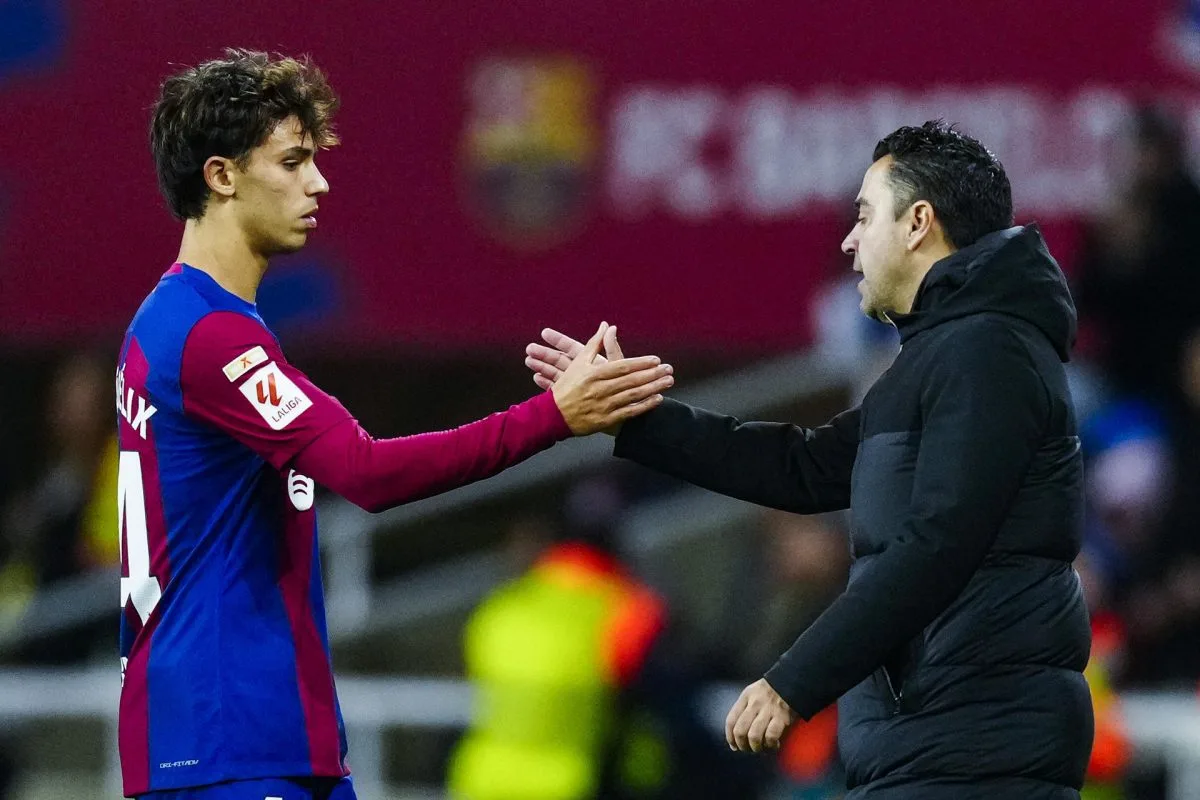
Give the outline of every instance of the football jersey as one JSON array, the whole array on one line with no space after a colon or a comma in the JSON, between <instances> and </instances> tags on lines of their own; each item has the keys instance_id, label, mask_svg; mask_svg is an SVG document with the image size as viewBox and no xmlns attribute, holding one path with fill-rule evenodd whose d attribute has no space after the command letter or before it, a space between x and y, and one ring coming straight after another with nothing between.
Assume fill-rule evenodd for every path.
<instances>
[{"instance_id":1,"label":"football jersey","mask_svg":"<svg viewBox=\"0 0 1200 800\"><path fill-rule=\"evenodd\" d=\"M348 774L344 731L334 686L324 612L312 479L285 466L300 450L334 426L353 420L347 411L290 365L253 305L224 290L205 272L175 263L135 315L121 348L116 385L120 453L118 482L122 572L120 749L125 795L256 777Z\"/></svg>"}]
</instances>

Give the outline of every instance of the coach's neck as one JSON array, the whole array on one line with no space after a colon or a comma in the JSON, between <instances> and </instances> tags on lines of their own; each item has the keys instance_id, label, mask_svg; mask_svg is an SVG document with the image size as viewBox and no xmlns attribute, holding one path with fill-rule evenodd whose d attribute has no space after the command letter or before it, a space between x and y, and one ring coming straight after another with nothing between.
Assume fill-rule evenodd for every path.
<instances>
[{"instance_id":1,"label":"coach's neck","mask_svg":"<svg viewBox=\"0 0 1200 800\"><path fill-rule=\"evenodd\" d=\"M912 312L920 287L928 273L936 263L953 254L956 250L944 235L939 226L930 232L910 254L908 268L905 272L907 277L898 294L897 313L908 314Z\"/></svg>"}]
</instances>

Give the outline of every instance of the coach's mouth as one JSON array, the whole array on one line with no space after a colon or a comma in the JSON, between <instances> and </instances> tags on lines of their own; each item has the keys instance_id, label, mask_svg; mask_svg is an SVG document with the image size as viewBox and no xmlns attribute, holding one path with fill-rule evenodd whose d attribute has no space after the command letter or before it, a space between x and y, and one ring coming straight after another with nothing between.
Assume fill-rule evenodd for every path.
<instances>
[{"instance_id":1,"label":"coach's mouth","mask_svg":"<svg viewBox=\"0 0 1200 800\"><path fill-rule=\"evenodd\" d=\"M317 222L315 214L318 209L314 208L307 214L301 217L301 219L309 229L313 229L317 228Z\"/></svg>"}]
</instances>

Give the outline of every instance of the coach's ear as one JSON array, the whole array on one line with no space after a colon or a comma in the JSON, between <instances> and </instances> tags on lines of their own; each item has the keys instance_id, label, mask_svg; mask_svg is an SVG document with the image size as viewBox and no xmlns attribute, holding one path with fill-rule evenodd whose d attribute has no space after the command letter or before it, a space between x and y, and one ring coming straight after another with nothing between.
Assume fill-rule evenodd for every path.
<instances>
[{"instance_id":1,"label":"coach's ear","mask_svg":"<svg viewBox=\"0 0 1200 800\"><path fill-rule=\"evenodd\" d=\"M235 166L232 159L218 156L212 156L205 162L203 170L205 182L213 193L223 197L231 197L235 194L234 179Z\"/></svg>"}]
</instances>

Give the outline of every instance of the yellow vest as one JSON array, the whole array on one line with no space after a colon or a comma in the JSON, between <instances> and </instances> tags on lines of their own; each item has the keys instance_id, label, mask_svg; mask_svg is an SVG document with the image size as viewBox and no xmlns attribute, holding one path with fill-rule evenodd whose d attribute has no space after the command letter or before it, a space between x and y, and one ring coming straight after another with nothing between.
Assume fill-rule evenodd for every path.
<instances>
[{"instance_id":1,"label":"yellow vest","mask_svg":"<svg viewBox=\"0 0 1200 800\"><path fill-rule=\"evenodd\" d=\"M620 677L613 656L613 637L622 635L617 628L648 593L613 570L592 569L588 564L590 549L569 545L556 548L522 577L499 589L475 611L465 630L465 669L477 688L473 724L452 757L448 777L450 796L462 800L579 800L596 796L604 752L612 733L613 708Z\"/></svg>"}]
</instances>

